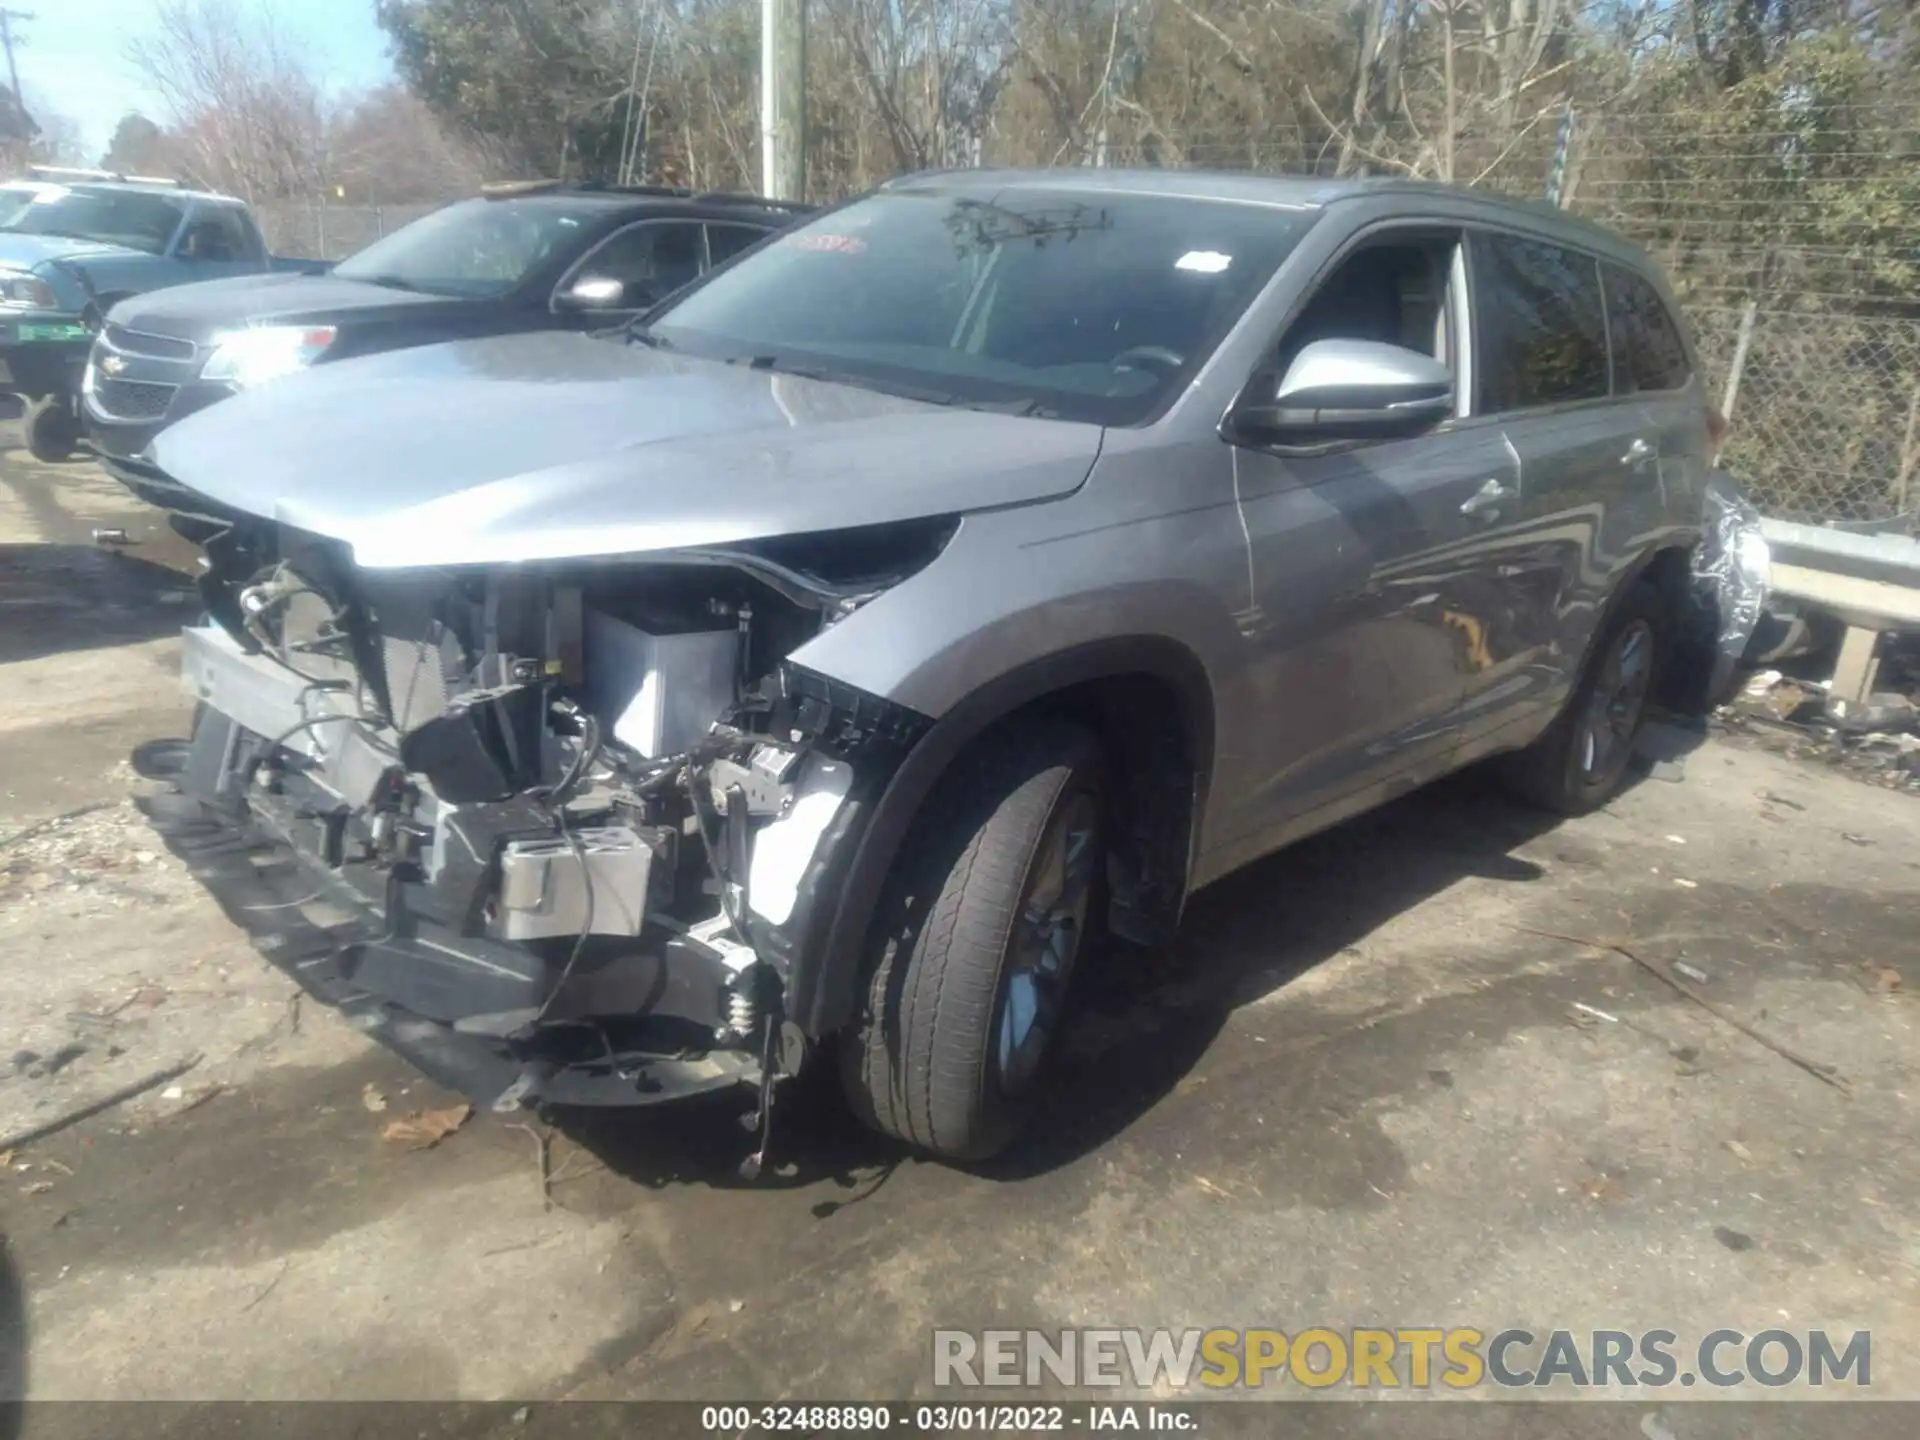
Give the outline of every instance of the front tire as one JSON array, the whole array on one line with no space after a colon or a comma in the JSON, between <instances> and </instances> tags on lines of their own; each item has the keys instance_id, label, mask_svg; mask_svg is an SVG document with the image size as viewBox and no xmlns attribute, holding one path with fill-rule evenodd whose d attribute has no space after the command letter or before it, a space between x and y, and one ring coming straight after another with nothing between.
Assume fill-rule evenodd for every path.
<instances>
[{"instance_id":1,"label":"front tire","mask_svg":"<svg viewBox=\"0 0 1920 1440\"><path fill-rule=\"evenodd\" d=\"M1503 759L1502 778L1521 798L1562 815L1580 815L1600 808L1618 792L1633 767L1635 742L1660 681L1668 644L1667 605L1658 586L1643 579L1621 601L1587 659L1583 673L1559 718L1534 744Z\"/></svg>"},{"instance_id":2,"label":"front tire","mask_svg":"<svg viewBox=\"0 0 1920 1440\"><path fill-rule=\"evenodd\" d=\"M1079 725L1048 721L1021 726L984 743L938 786L909 832L874 927L864 1016L841 1041L842 1082L856 1114L875 1129L946 1158L977 1161L1011 1141L1046 1065L1076 962L1093 919L1104 854L1105 789L1100 745Z\"/></svg>"},{"instance_id":3,"label":"front tire","mask_svg":"<svg viewBox=\"0 0 1920 1440\"><path fill-rule=\"evenodd\" d=\"M22 424L29 453L37 460L47 463L58 463L71 459L80 439L80 422L70 403L60 396L44 396L29 403L23 416Z\"/></svg>"}]
</instances>

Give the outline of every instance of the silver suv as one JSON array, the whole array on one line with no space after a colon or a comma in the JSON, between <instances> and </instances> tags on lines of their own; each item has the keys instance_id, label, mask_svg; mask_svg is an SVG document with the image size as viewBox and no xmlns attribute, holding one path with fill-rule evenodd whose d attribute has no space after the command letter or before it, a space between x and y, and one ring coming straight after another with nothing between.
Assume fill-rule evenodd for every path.
<instances>
[{"instance_id":1,"label":"silver suv","mask_svg":"<svg viewBox=\"0 0 1920 1440\"><path fill-rule=\"evenodd\" d=\"M873 1126L941 1156L982 1157L1009 1140L1039 1080L1077 968L1098 965L1096 936L1165 942L1194 890L1289 842L1486 756L1536 802L1578 813L1615 793L1651 699L1683 706L1710 664L1714 627L1690 587L1714 423L1673 297L1642 252L1555 211L1414 183L1063 170L937 174L894 182L760 246L615 336L547 333L453 343L345 362L257 388L160 434L151 458L208 540L207 622L186 632L185 678L203 704L155 819L289 971L432 1072L499 1106L652 1103L726 1086L758 1086L762 1135L777 1082L822 1051Z\"/></svg>"}]
</instances>

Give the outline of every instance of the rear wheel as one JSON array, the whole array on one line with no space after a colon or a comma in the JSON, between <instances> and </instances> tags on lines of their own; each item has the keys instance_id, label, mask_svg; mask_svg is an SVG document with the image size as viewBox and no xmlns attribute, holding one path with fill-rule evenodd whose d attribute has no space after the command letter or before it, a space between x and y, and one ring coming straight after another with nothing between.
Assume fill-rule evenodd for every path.
<instances>
[{"instance_id":1,"label":"rear wheel","mask_svg":"<svg viewBox=\"0 0 1920 1440\"><path fill-rule=\"evenodd\" d=\"M849 1099L860 1118L876 1129L948 1158L978 1160L1009 1142L1041 1077L1064 1010L1068 986L1092 920L1103 855L1105 801L1100 749L1088 731L1070 724L1042 721L991 740L936 789L902 847L903 860L889 884L875 932L863 1020L842 1038L842 1076Z\"/></svg>"},{"instance_id":2,"label":"rear wheel","mask_svg":"<svg viewBox=\"0 0 1920 1440\"><path fill-rule=\"evenodd\" d=\"M1503 760L1504 779L1521 797L1562 814L1584 814L1606 803L1617 792L1633 765L1635 743L1665 658L1665 605L1659 588L1643 580L1622 601L1587 660L1587 666L1566 707L1550 729L1531 746Z\"/></svg>"}]
</instances>

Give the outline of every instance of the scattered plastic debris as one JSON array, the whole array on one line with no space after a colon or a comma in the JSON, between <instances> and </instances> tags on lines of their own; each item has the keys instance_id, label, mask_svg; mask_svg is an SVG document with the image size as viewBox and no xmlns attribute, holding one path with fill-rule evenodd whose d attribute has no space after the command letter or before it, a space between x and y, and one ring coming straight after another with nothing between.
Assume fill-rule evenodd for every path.
<instances>
[{"instance_id":1,"label":"scattered plastic debris","mask_svg":"<svg viewBox=\"0 0 1920 1440\"><path fill-rule=\"evenodd\" d=\"M1677 960L1671 963L1671 967L1674 972L1684 978L1696 984L1704 984L1709 983L1710 977L1706 972L1684 960Z\"/></svg>"}]
</instances>

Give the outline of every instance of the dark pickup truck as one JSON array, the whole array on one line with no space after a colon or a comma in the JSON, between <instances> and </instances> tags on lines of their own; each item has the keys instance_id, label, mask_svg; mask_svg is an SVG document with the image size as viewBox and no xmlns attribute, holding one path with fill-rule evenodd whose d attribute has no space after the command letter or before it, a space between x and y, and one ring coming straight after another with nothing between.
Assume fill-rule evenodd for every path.
<instances>
[{"instance_id":1,"label":"dark pickup truck","mask_svg":"<svg viewBox=\"0 0 1920 1440\"><path fill-rule=\"evenodd\" d=\"M66 459L80 436L76 399L90 345L106 311L131 296L191 282L270 273L314 274L327 268L322 262L271 257L246 203L232 197L188 190L171 181L124 177L104 172L34 167L27 178L0 183L0 388L23 399L28 445L37 459Z\"/></svg>"},{"instance_id":2,"label":"dark pickup truck","mask_svg":"<svg viewBox=\"0 0 1920 1440\"><path fill-rule=\"evenodd\" d=\"M86 429L96 453L116 476L140 493L161 480L140 457L165 426L226 397L316 364L446 340L555 328L605 329L639 313L789 223L806 208L749 196L709 195L658 187L529 184L502 187L441 208L378 240L319 277L264 275L187 286L130 300L114 309L94 345L83 388Z\"/></svg>"}]
</instances>

